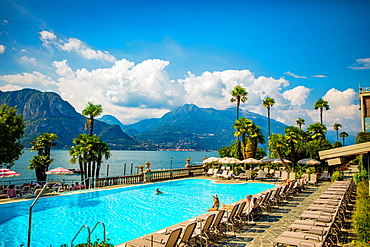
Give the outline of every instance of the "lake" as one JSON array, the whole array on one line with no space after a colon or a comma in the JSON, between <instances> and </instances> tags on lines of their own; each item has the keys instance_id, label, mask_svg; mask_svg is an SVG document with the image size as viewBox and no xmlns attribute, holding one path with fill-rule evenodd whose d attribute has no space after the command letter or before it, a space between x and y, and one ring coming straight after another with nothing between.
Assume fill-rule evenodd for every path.
<instances>
[{"instance_id":1,"label":"lake","mask_svg":"<svg viewBox=\"0 0 370 247\"><path fill-rule=\"evenodd\" d=\"M185 159L191 157L191 164L201 164L204 158L213 156L218 157L218 152L172 151L137 151L115 150L111 150L111 159L105 160L100 171L100 177L107 177L120 176L124 175L124 164L126 161L126 175L137 174L137 169L136 167L142 164L145 165L145 161L151 161L151 170L166 169L171 169L171 157L172 159L172 169L184 168L186 163ZM20 158L11 169L21 174L19 177L5 178L1 181L7 184L11 182L19 184L36 180L35 171L27 168L33 156L37 154L36 152L32 152L28 149L26 149ZM51 150L53 160L54 160L49 169L52 169L58 167L79 169L78 163L72 165L70 162L71 157L68 150ZM48 180L53 180L62 179L66 181L80 181L80 175L76 174L72 175L48 175Z\"/></svg>"}]
</instances>

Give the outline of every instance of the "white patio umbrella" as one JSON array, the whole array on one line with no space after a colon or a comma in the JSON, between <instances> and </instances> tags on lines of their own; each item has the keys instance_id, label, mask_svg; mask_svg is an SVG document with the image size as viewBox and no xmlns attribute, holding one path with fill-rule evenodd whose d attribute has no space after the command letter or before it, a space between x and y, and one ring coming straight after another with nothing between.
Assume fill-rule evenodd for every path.
<instances>
[{"instance_id":1,"label":"white patio umbrella","mask_svg":"<svg viewBox=\"0 0 370 247\"><path fill-rule=\"evenodd\" d=\"M263 163L270 163L276 159L267 158L269 157L265 157L259 160L259 161Z\"/></svg>"},{"instance_id":2,"label":"white patio umbrella","mask_svg":"<svg viewBox=\"0 0 370 247\"><path fill-rule=\"evenodd\" d=\"M274 160L270 163L279 164L283 164L283 163L281 159L276 159ZM292 163L290 160L284 159L282 160L286 163Z\"/></svg>"},{"instance_id":3,"label":"white patio umbrella","mask_svg":"<svg viewBox=\"0 0 370 247\"><path fill-rule=\"evenodd\" d=\"M253 158L248 158L246 159L241 161L241 163L248 164L258 164L262 163L261 161Z\"/></svg>"},{"instance_id":4,"label":"white patio umbrella","mask_svg":"<svg viewBox=\"0 0 370 247\"><path fill-rule=\"evenodd\" d=\"M298 161L298 164L305 165L317 165L321 164L321 162L317 160L309 158L304 158L306 159L302 159Z\"/></svg>"},{"instance_id":5,"label":"white patio umbrella","mask_svg":"<svg viewBox=\"0 0 370 247\"><path fill-rule=\"evenodd\" d=\"M240 164L241 162L240 160L233 157L229 158L230 157L223 157L225 158L221 158L218 162L221 164Z\"/></svg>"},{"instance_id":6,"label":"white patio umbrella","mask_svg":"<svg viewBox=\"0 0 370 247\"><path fill-rule=\"evenodd\" d=\"M221 159L216 157L215 157L212 157L208 158L204 160L203 161L204 164L209 163L217 162Z\"/></svg>"}]
</instances>

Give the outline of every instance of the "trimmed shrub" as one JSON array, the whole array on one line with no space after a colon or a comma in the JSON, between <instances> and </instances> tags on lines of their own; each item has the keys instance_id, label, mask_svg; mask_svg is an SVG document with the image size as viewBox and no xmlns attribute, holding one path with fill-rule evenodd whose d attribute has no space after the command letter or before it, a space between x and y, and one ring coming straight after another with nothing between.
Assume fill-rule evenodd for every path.
<instances>
[{"instance_id":1,"label":"trimmed shrub","mask_svg":"<svg viewBox=\"0 0 370 247\"><path fill-rule=\"evenodd\" d=\"M366 180L358 183L357 185L356 208L355 212L353 216L353 222L354 228L356 232L358 245L355 246L367 246L362 244L370 243L370 203L369 188L368 181Z\"/></svg>"}]
</instances>

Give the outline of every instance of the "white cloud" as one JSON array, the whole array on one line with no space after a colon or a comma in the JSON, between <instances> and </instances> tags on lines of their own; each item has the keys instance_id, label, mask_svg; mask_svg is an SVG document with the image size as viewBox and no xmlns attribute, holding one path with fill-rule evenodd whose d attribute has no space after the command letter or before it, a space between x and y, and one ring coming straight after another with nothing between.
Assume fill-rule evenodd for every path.
<instances>
[{"instance_id":1,"label":"white cloud","mask_svg":"<svg viewBox=\"0 0 370 247\"><path fill-rule=\"evenodd\" d=\"M8 75L0 76L0 80L3 81L13 84L24 85L34 85L41 84L45 86L54 85L56 85L56 82L54 81L49 77L37 71L33 71L32 73L25 73L12 75Z\"/></svg>"},{"instance_id":2,"label":"white cloud","mask_svg":"<svg viewBox=\"0 0 370 247\"><path fill-rule=\"evenodd\" d=\"M42 31L40 34L40 38L43 43L43 46L51 50L51 45L59 49L70 52L75 52L84 58L90 60L98 60L110 62L115 62L116 58L107 52L105 51L96 50L89 48L81 40L74 38L70 38L65 43L62 39L58 39L56 35L50 32L46 31Z\"/></svg>"},{"instance_id":3,"label":"white cloud","mask_svg":"<svg viewBox=\"0 0 370 247\"><path fill-rule=\"evenodd\" d=\"M0 45L0 54L3 54L5 52L6 46L2 45Z\"/></svg>"},{"instance_id":4,"label":"white cloud","mask_svg":"<svg viewBox=\"0 0 370 247\"><path fill-rule=\"evenodd\" d=\"M300 76L293 73L289 71L288 71L284 73L285 75L290 76L296 78L308 78L305 76Z\"/></svg>"},{"instance_id":5,"label":"white cloud","mask_svg":"<svg viewBox=\"0 0 370 247\"><path fill-rule=\"evenodd\" d=\"M286 91L282 94L284 98L290 101L292 105L299 106L300 106L306 103L306 99L308 98L309 94L312 89L307 88L303 86L298 86L294 88Z\"/></svg>"},{"instance_id":6,"label":"white cloud","mask_svg":"<svg viewBox=\"0 0 370 247\"><path fill-rule=\"evenodd\" d=\"M127 117L128 112L133 119L138 118L138 116L134 117L135 112L145 115L145 111L150 118L154 116L159 117L170 109L172 109L185 103L183 100L184 90L177 82L169 80L167 72L163 69L170 63L158 59L150 60L146 60L136 65L132 62L123 59L116 62L111 68L99 69L89 71L84 68L74 71L67 65L66 61L52 63L57 68L57 73L63 77L58 78L59 84L59 90L63 98L68 101L80 112L84 109L87 102L90 101L104 106L106 114L114 114L122 120Z\"/></svg>"},{"instance_id":7,"label":"white cloud","mask_svg":"<svg viewBox=\"0 0 370 247\"><path fill-rule=\"evenodd\" d=\"M6 92L7 91L14 91L24 89L21 87L16 85L8 84L2 87L0 87L0 91Z\"/></svg>"},{"instance_id":8,"label":"white cloud","mask_svg":"<svg viewBox=\"0 0 370 247\"><path fill-rule=\"evenodd\" d=\"M312 75L312 77L321 78L325 78L328 76L322 75Z\"/></svg>"},{"instance_id":9,"label":"white cloud","mask_svg":"<svg viewBox=\"0 0 370 247\"><path fill-rule=\"evenodd\" d=\"M39 64L37 63L35 58L30 58L26 56L22 56L21 59L23 62L32 64L34 66L39 66Z\"/></svg>"},{"instance_id":10,"label":"white cloud","mask_svg":"<svg viewBox=\"0 0 370 247\"><path fill-rule=\"evenodd\" d=\"M349 67L350 68L356 70L370 69L370 58L365 58L363 59L358 59L357 58L356 63Z\"/></svg>"},{"instance_id":11,"label":"white cloud","mask_svg":"<svg viewBox=\"0 0 370 247\"><path fill-rule=\"evenodd\" d=\"M357 99L357 95L354 89L349 89L342 91L333 88L328 91L322 98L327 101L331 109L323 112L323 122L331 131L334 123L339 123L343 126L342 129L343 131L355 133L361 131L360 114L359 109L359 105L355 104L355 102ZM319 110L307 110L307 112L313 121L314 122L319 122Z\"/></svg>"}]
</instances>

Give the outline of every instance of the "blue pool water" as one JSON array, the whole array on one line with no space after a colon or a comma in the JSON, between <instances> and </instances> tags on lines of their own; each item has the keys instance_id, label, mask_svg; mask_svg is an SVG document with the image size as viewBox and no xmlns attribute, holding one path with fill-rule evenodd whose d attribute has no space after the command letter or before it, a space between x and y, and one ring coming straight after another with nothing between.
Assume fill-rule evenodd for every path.
<instances>
[{"instance_id":1,"label":"blue pool water","mask_svg":"<svg viewBox=\"0 0 370 247\"><path fill-rule=\"evenodd\" d=\"M31 247L59 246L63 244L69 244L82 225L87 225L91 228L99 221L103 221L107 229L107 237L112 244L119 244L199 215L205 212L213 204L212 194L218 194L221 203L228 204L244 198L250 194L255 194L272 187L274 185L259 183L227 184L219 184L203 179L184 179L159 183L133 186L115 189L94 191L93 192L45 198L40 198L33 209L32 240ZM29 207L33 201L24 201L0 205L0 247L27 246ZM74 243L86 242L87 233L83 231ZM99 226L92 236L102 239L102 230ZM159 195L155 195L155 188L158 188L165 193Z\"/></svg>"}]
</instances>

